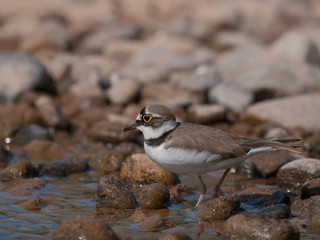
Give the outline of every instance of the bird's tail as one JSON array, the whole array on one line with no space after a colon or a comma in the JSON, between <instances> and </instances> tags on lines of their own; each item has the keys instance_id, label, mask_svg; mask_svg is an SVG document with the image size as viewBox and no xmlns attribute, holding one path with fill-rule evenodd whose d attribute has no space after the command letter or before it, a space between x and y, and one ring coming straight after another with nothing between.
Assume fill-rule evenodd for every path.
<instances>
[{"instance_id":1,"label":"bird's tail","mask_svg":"<svg viewBox=\"0 0 320 240\"><path fill-rule=\"evenodd\" d=\"M303 146L301 145L303 144L295 143L301 140L299 139L258 139L256 140L249 140L241 144L244 147L248 149L248 151L255 149L269 148L271 150L269 151L276 150L286 150L295 153L300 153L302 152L295 149Z\"/></svg>"}]
</instances>

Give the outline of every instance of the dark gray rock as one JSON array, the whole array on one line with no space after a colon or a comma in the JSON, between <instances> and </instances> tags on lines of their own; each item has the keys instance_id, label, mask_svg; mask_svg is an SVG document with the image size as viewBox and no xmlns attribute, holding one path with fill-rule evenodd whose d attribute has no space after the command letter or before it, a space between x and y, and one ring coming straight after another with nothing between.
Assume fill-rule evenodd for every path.
<instances>
[{"instance_id":1,"label":"dark gray rock","mask_svg":"<svg viewBox=\"0 0 320 240\"><path fill-rule=\"evenodd\" d=\"M19 162L12 164L7 167L0 172L0 181L4 181L2 182L13 180L19 178L24 178L37 176L38 174L35 170L30 162L26 161L19 161Z\"/></svg>"},{"instance_id":2,"label":"dark gray rock","mask_svg":"<svg viewBox=\"0 0 320 240\"><path fill-rule=\"evenodd\" d=\"M24 145L32 141L33 140L37 139L42 140L40 139L47 140L53 140L51 135L48 129L36 124L33 124L26 126L21 129L16 133L14 137L13 142L19 145Z\"/></svg>"},{"instance_id":3,"label":"dark gray rock","mask_svg":"<svg viewBox=\"0 0 320 240\"><path fill-rule=\"evenodd\" d=\"M269 217L273 218L278 219L288 218L290 215L290 208L285 204L276 204L278 205L271 206L261 209L257 212L257 215L262 216Z\"/></svg>"},{"instance_id":4,"label":"dark gray rock","mask_svg":"<svg viewBox=\"0 0 320 240\"><path fill-rule=\"evenodd\" d=\"M320 178L317 178L313 179L304 183L301 190L301 198L304 199L310 198L311 196L320 195Z\"/></svg>"}]
</instances>

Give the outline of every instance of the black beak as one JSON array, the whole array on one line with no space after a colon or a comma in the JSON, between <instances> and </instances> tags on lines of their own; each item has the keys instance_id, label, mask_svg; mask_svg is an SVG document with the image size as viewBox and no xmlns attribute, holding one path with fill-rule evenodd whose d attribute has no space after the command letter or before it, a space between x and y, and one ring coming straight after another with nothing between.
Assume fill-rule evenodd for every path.
<instances>
[{"instance_id":1,"label":"black beak","mask_svg":"<svg viewBox=\"0 0 320 240\"><path fill-rule=\"evenodd\" d=\"M137 125L138 124L134 123L133 124L124 128L123 131L126 132L131 130L136 129Z\"/></svg>"}]
</instances>

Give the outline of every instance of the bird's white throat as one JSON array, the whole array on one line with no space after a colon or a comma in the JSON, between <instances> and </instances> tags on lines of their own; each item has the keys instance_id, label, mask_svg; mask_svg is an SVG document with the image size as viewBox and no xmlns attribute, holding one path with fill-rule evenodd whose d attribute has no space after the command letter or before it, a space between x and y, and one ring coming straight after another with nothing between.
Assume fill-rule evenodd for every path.
<instances>
[{"instance_id":1,"label":"bird's white throat","mask_svg":"<svg viewBox=\"0 0 320 240\"><path fill-rule=\"evenodd\" d=\"M157 128L153 128L150 126L144 126L142 125L137 127L137 129L138 129L143 133L144 137L145 140L154 139L156 139L160 137L165 133L174 129L179 124L175 121L166 121L168 122L164 122L161 127Z\"/></svg>"}]
</instances>

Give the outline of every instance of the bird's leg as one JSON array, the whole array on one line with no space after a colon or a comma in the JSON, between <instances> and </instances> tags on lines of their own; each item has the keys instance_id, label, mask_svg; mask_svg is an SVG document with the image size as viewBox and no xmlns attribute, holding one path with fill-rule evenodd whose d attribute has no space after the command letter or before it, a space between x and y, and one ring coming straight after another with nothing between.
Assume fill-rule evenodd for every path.
<instances>
[{"instance_id":1,"label":"bird's leg","mask_svg":"<svg viewBox=\"0 0 320 240\"><path fill-rule=\"evenodd\" d=\"M195 207L198 207L201 203L207 191L206 187L200 174L198 176L200 182L202 186L202 192L197 203Z\"/></svg>"},{"instance_id":2,"label":"bird's leg","mask_svg":"<svg viewBox=\"0 0 320 240\"><path fill-rule=\"evenodd\" d=\"M224 173L220 179L218 183L215 187L214 189L213 198L217 198L223 195L222 190L220 188L222 183L227 175L231 168L227 168Z\"/></svg>"}]
</instances>

